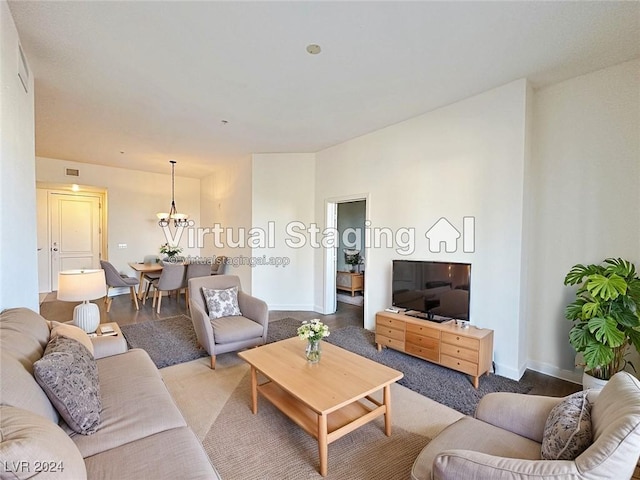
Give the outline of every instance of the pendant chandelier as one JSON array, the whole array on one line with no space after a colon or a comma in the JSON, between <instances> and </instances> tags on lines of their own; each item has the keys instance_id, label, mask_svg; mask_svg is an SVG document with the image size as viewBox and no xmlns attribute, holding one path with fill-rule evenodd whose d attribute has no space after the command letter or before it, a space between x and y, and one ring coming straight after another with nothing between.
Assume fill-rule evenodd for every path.
<instances>
[{"instance_id":1,"label":"pendant chandelier","mask_svg":"<svg viewBox=\"0 0 640 480\"><path fill-rule=\"evenodd\" d=\"M170 160L172 171L171 175L172 181L172 190L170 211L167 213L157 213L159 227L167 227L172 219L175 227L186 227L188 224L188 215L184 214L178 214L175 203L175 168L176 160Z\"/></svg>"}]
</instances>

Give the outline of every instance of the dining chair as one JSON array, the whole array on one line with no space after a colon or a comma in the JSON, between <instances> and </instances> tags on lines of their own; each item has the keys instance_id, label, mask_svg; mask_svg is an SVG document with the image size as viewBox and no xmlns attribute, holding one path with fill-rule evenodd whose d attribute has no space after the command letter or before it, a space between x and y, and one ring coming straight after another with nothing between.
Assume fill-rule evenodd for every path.
<instances>
[{"instance_id":1,"label":"dining chair","mask_svg":"<svg viewBox=\"0 0 640 480\"><path fill-rule=\"evenodd\" d=\"M145 291L148 292L152 281L159 278L161 272L149 272L144 274L142 278L146 283ZM160 259L158 255L152 254L154 255L145 255L143 259L143 264L150 264L159 263Z\"/></svg>"},{"instance_id":2,"label":"dining chair","mask_svg":"<svg viewBox=\"0 0 640 480\"><path fill-rule=\"evenodd\" d=\"M152 305L155 309L157 302L157 311L158 315L160 312L162 297L162 292L166 291L168 292L177 291L177 299L179 302L180 291L185 288L185 279L186 265L179 263L176 264L168 262L164 262L162 271L159 278L153 280L150 285L153 289L153 301ZM144 296L143 304L145 304L148 292Z\"/></svg>"},{"instance_id":3,"label":"dining chair","mask_svg":"<svg viewBox=\"0 0 640 480\"><path fill-rule=\"evenodd\" d=\"M137 310L139 310L138 300L135 288L139 283L138 279L121 274L117 270L110 262L102 260L100 262L101 267L105 272L105 276L107 287L107 295L105 298L107 305L106 312L108 313L110 310L112 299L108 294L109 288L128 287L132 298L134 302Z\"/></svg>"},{"instance_id":4,"label":"dining chair","mask_svg":"<svg viewBox=\"0 0 640 480\"><path fill-rule=\"evenodd\" d=\"M188 281L192 278L202 277L209 276L211 271L212 267L210 262L204 263L191 263L187 265L186 275L185 280L185 299L188 311L190 307L189 304L189 299L190 293L188 285Z\"/></svg>"},{"instance_id":5,"label":"dining chair","mask_svg":"<svg viewBox=\"0 0 640 480\"><path fill-rule=\"evenodd\" d=\"M227 257L225 256L216 256L214 260L211 264L211 270L210 274L213 275L223 275L225 271L226 265L226 261Z\"/></svg>"}]
</instances>

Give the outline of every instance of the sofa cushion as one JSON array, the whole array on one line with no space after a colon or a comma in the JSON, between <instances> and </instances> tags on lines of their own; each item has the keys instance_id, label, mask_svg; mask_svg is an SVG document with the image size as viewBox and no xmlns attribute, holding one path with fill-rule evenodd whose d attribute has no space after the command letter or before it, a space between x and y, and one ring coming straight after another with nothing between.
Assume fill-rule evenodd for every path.
<instances>
[{"instance_id":1,"label":"sofa cushion","mask_svg":"<svg viewBox=\"0 0 640 480\"><path fill-rule=\"evenodd\" d=\"M209 460L197 438L188 427L179 427L152 435L89 457L85 459L88 474L90 478L100 480L178 479L201 480L211 480L220 478ZM140 461L147 458L151 461Z\"/></svg>"},{"instance_id":2,"label":"sofa cushion","mask_svg":"<svg viewBox=\"0 0 640 480\"><path fill-rule=\"evenodd\" d=\"M202 291L205 301L210 319L213 320L224 317L231 316L240 316L241 314L238 303L238 286L233 287L221 290L213 289L202 287Z\"/></svg>"},{"instance_id":3,"label":"sofa cushion","mask_svg":"<svg viewBox=\"0 0 640 480\"><path fill-rule=\"evenodd\" d=\"M591 405L587 397L589 391L581 391L568 396L552 409L546 422L542 441L541 452L542 458L546 460L573 460L585 450L592 442Z\"/></svg>"},{"instance_id":4,"label":"sofa cushion","mask_svg":"<svg viewBox=\"0 0 640 480\"><path fill-rule=\"evenodd\" d=\"M0 348L0 404L13 406L25 409L42 416L57 424L59 420L59 414L43 390L34 378L32 371L33 366L29 363L25 365L15 358L11 353Z\"/></svg>"},{"instance_id":5,"label":"sofa cushion","mask_svg":"<svg viewBox=\"0 0 640 480\"><path fill-rule=\"evenodd\" d=\"M66 430L78 447L84 458L172 428L186 426L186 423L168 391L157 369L145 351L140 349L132 349L125 353L97 360L102 405L100 429L91 436L79 435L66 426Z\"/></svg>"},{"instance_id":6,"label":"sofa cushion","mask_svg":"<svg viewBox=\"0 0 640 480\"><path fill-rule=\"evenodd\" d=\"M243 316L233 316L215 319L211 321L214 334L215 344L224 344L261 337L264 331L264 327L258 323Z\"/></svg>"},{"instance_id":7,"label":"sofa cushion","mask_svg":"<svg viewBox=\"0 0 640 480\"><path fill-rule=\"evenodd\" d=\"M0 478L23 479L45 477L49 479L87 479L87 474L82 456L73 442L58 425L43 417L26 410L10 406L0 405L0 462Z\"/></svg>"},{"instance_id":8,"label":"sofa cushion","mask_svg":"<svg viewBox=\"0 0 640 480\"><path fill-rule=\"evenodd\" d=\"M528 439L476 419L466 416L447 427L422 450L414 463L411 474L412 480L424 480L432 478L431 474L434 467L434 462L438 462L441 456L446 461L445 454L453 449L468 450L510 458L536 460L540 460L540 444Z\"/></svg>"},{"instance_id":9,"label":"sofa cushion","mask_svg":"<svg viewBox=\"0 0 640 480\"><path fill-rule=\"evenodd\" d=\"M91 354L94 355L94 346L90 338L86 332L80 328L74 325L52 321L48 321L51 328L50 340L58 336L61 336L73 339L79 342L88 349Z\"/></svg>"},{"instance_id":10,"label":"sofa cushion","mask_svg":"<svg viewBox=\"0 0 640 480\"><path fill-rule=\"evenodd\" d=\"M100 422L100 415L101 405L97 366L92 354L78 341L65 337L57 336L50 341L45 351L45 355L34 364L34 373L36 379L67 424L76 432L84 434L92 434L98 429Z\"/></svg>"},{"instance_id":11,"label":"sofa cushion","mask_svg":"<svg viewBox=\"0 0 640 480\"><path fill-rule=\"evenodd\" d=\"M13 406L26 409L32 412L45 417L56 423L59 419L59 415L33 376L33 363L42 357L44 350L49 339L49 328L45 319L30 309L24 308L13 308L5 310L0 313L0 404Z\"/></svg>"}]
</instances>

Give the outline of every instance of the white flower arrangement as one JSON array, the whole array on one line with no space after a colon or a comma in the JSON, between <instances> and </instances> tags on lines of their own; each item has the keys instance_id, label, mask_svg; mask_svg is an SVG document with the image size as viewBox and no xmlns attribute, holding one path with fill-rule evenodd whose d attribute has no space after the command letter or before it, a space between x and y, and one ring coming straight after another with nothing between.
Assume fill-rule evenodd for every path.
<instances>
[{"instance_id":1,"label":"white flower arrangement","mask_svg":"<svg viewBox=\"0 0 640 480\"><path fill-rule=\"evenodd\" d=\"M313 341L319 341L323 338L329 336L330 332L328 326L324 324L318 319L313 319L310 321L303 321L301 326L297 328L297 333L298 337L302 340Z\"/></svg>"}]
</instances>

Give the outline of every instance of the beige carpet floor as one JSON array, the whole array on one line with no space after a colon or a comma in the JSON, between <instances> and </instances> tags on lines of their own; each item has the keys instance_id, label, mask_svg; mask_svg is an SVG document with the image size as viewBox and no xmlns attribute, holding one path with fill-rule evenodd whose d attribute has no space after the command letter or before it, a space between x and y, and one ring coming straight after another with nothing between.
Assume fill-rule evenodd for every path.
<instances>
[{"instance_id":1,"label":"beige carpet floor","mask_svg":"<svg viewBox=\"0 0 640 480\"><path fill-rule=\"evenodd\" d=\"M202 442L211 460L225 480L281 479L322 479L317 470L319 466L317 443L263 399L259 400L259 413L254 416L250 409L249 367L233 353L218 355L216 371L210 369L208 357L160 369L165 382L190 426ZM392 387L392 437L386 437L383 432L383 419L378 419L329 445L329 463L327 479L354 480L380 480L408 478L413 461L424 445L444 428L463 415L395 383Z\"/></svg>"}]
</instances>

